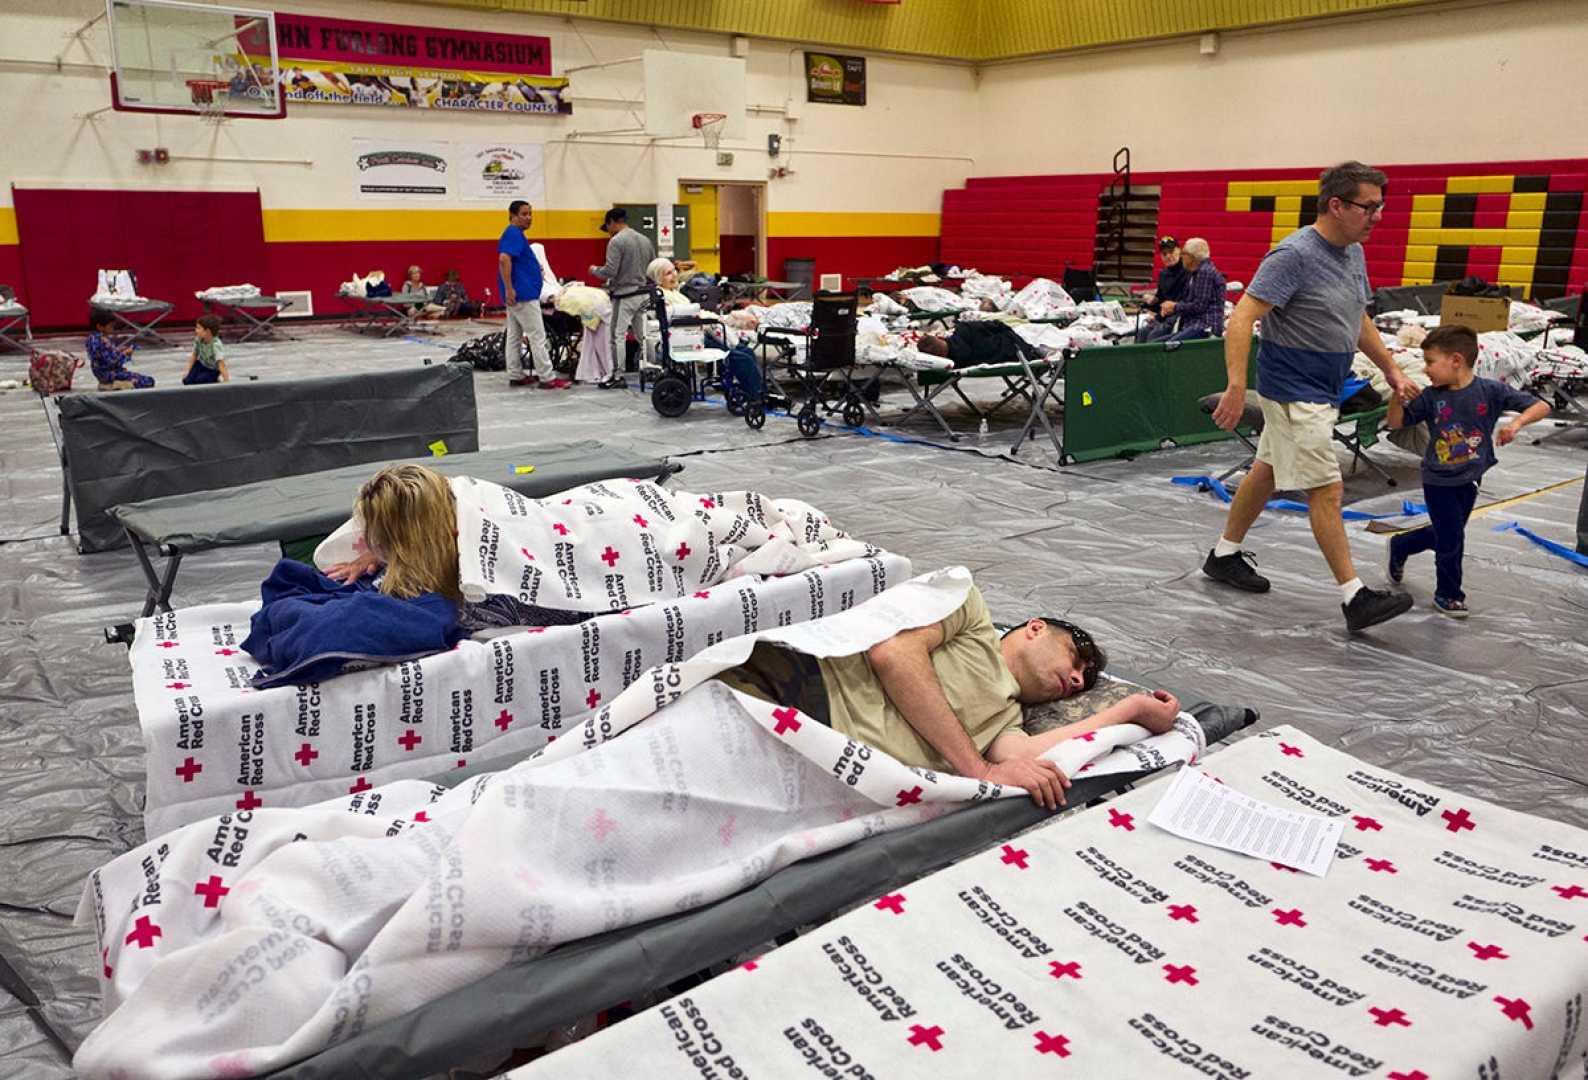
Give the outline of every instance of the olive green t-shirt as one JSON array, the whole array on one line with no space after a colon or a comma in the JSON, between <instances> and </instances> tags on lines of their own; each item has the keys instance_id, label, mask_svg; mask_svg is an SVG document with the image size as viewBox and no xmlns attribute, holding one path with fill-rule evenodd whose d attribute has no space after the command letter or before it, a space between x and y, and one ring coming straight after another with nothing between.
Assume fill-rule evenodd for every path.
<instances>
[{"instance_id":1,"label":"olive green t-shirt","mask_svg":"<svg viewBox=\"0 0 1588 1080\"><path fill-rule=\"evenodd\" d=\"M1000 734L1022 723L1018 684L1002 659L998 636L981 593L972 586L963 605L941 622L945 641L930 653L930 659L949 704L980 753ZM819 659L833 729L886 752L906 764L948 772L948 763L913 729L888 698L865 653Z\"/></svg>"}]
</instances>

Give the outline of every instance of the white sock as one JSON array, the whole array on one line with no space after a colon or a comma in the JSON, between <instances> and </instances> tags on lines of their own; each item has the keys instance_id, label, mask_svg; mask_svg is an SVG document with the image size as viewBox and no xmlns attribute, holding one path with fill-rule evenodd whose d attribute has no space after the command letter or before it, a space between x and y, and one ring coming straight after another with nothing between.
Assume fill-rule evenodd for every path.
<instances>
[{"instance_id":1,"label":"white sock","mask_svg":"<svg viewBox=\"0 0 1588 1080\"><path fill-rule=\"evenodd\" d=\"M1343 603L1350 604L1359 591L1364 588L1364 584L1360 578L1356 577L1345 583L1341 584Z\"/></svg>"},{"instance_id":2,"label":"white sock","mask_svg":"<svg viewBox=\"0 0 1588 1080\"><path fill-rule=\"evenodd\" d=\"M1221 535L1213 550L1214 556L1220 558L1235 554L1240 550L1239 544L1225 538Z\"/></svg>"}]
</instances>

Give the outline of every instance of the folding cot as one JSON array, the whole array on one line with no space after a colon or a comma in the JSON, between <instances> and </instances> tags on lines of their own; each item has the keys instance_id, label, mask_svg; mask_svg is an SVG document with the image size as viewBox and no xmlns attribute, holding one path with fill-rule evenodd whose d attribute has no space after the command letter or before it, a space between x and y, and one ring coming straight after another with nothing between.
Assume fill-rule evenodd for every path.
<instances>
[{"instance_id":1,"label":"folding cot","mask_svg":"<svg viewBox=\"0 0 1588 1080\"><path fill-rule=\"evenodd\" d=\"M174 305L167 301L147 299L133 301L107 300L89 300L90 305L111 315L116 322L126 330L120 337L124 344L133 345L145 340L158 347L175 347L177 343L166 337L156 330L156 326L174 311Z\"/></svg>"},{"instance_id":2,"label":"folding cot","mask_svg":"<svg viewBox=\"0 0 1588 1080\"><path fill-rule=\"evenodd\" d=\"M32 335L28 308L17 302L14 292L10 286L0 285L0 343L25 352L31 352ZM20 332L16 329L20 325Z\"/></svg>"},{"instance_id":3,"label":"folding cot","mask_svg":"<svg viewBox=\"0 0 1588 1080\"><path fill-rule=\"evenodd\" d=\"M1380 441L1387 405L1377 407L1339 415L1332 433L1333 440L1351 451L1353 473L1359 464L1365 464L1390 487L1396 486L1398 481L1365 452ZM1234 432L1249 452L1246 458L1217 477L1222 483L1235 474L1249 470L1254 462L1257 448L1255 440L1261 434L1264 424L1259 395L1253 390L1247 390L1240 422ZM1223 394L1210 394L1198 400L1203 411L1211 416Z\"/></svg>"},{"instance_id":4,"label":"folding cot","mask_svg":"<svg viewBox=\"0 0 1588 1080\"><path fill-rule=\"evenodd\" d=\"M990 419L1011 402L1023 401L1029 406L1024 424L1009 453L1017 453L1026 440L1035 437L1038 426L1048 435L1062 463L1067 463L1063 439L1047 414L1047 402L1052 401L1063 410L1062 390L1066 364L1073 354L1071 350L1065 350L1033 363L1022 354L1017 362L985 365L963 368L921 369L905 372L904 383L916 404L895 423L906 422L918 413L925 411L950 440L957 441L964 436L954 430L935 402L945 392L953 392L979 420ZM960 384L964 379L1002 379L1004 391L996 402L985 408L971 401Z\"/></svg>"},{"instance_id":5,"label":"folding cot","mask_svg":"<svg viewBox=\"0 0 1588 1080\"><path fill-rule=\"evenodd\" d=\"M290 336L274 324L275 320L295 302L291 299L272 295L226 296L201 293L199 297L207 313L216 314L226 321L235 323L244 328L244 332L236 339L237 343L246 342L258 335L290 340Z\"/></svg>"},{"instance_id":6,"label":"folding cot","mask_svg":"<svg viewBox=\"0 0 1588 1080\"><path fill-rule=\"evenodd\" d=\"M422 310L430 301L430 293L404 293L387 296L373 297L347 293L338 293L352 310L352 327L356 332L365 333L377 328L383 323L387 324L382 332L383 337L412 333L419 328L419 317L415 309Z\"/></svg>"},{"instance_id":7,"label":"folding cot","mask_svg":"<svg viewBox=\"0 0 1588 1080\"><path fill-rule=\"evenodd\" d=\"M219 548L266 542L283 542L327 535L347 519L357 489L379 466L372 462L323 471L271 479L222 489L189 492L124 503L111 507L109 513L123 529L147 581L142 616L170 610L169 599L182 561L188 555ZM576 486L608 478L664 479L681 471L683 466L637 455L606 450L599 442L585 441L561 447L526 446L490 451L408 459L447 475L468 475L491 480L533 499ZM151 554L165 558L165 565L157 571Z\"/></svg>"}]
</instances>

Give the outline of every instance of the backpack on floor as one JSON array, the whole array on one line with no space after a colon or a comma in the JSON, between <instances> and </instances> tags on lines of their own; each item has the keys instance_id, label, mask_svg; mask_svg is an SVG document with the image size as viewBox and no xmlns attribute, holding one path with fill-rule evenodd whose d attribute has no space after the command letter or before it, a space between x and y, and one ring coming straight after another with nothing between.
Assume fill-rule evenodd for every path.
<instances>
[{"instance_id":1,"label":"backpack on floor","mask_svg":"<svg viewBox=\"0 0 1588 1080\"><path fill-rule=\"evenodd\" d=\"M31 354L29 366L29 382L35 392L42 396L66 392L71 390L74 373L79 368L83 367L85 362L81 357L65 352L40 352Z\"/></svg>"},{"instance_id":2,"label":"backpack on floor","mask_svg":"<svg viewBox=\"0 0 1588 1080\"><path fill-rule=\"evenodd\" d=\"M504 354L506 331L499 331L472 339L462 344L454 355L449 358L449 362L468 363L477 371L504 371L506 366Z\"/></svg>"}]
</instances>

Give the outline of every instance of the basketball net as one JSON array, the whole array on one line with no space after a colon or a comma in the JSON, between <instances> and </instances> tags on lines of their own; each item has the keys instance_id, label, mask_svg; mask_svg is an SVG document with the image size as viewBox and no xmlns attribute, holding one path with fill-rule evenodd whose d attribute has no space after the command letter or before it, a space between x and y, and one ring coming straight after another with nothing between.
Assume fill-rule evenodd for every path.
<instances>
[{"instance_id":1,"label":"basketball net","mask_svg":"<svg viewBox=\"0 0 1588 1080\"><path fill-rule=\"evenodd\" d=\"M229 82L224 80L190 79L186 81L189 87L193 103L199 107L199 117L205 122L217 125L225 122L225 105L228 94Z\"/></svg>"},{"instance_id":2,"label":"basketball net","mask_svg":"<svg viewBox=\"0 0 1588 1080\"><path fill-rule=\"evenodd\" d=\"M719 145L727 114L715 113L697 113L692 115L692 126L699 131L702 137L704 146L708 149L716 149Z\"/></svg>"}]
</instances>

